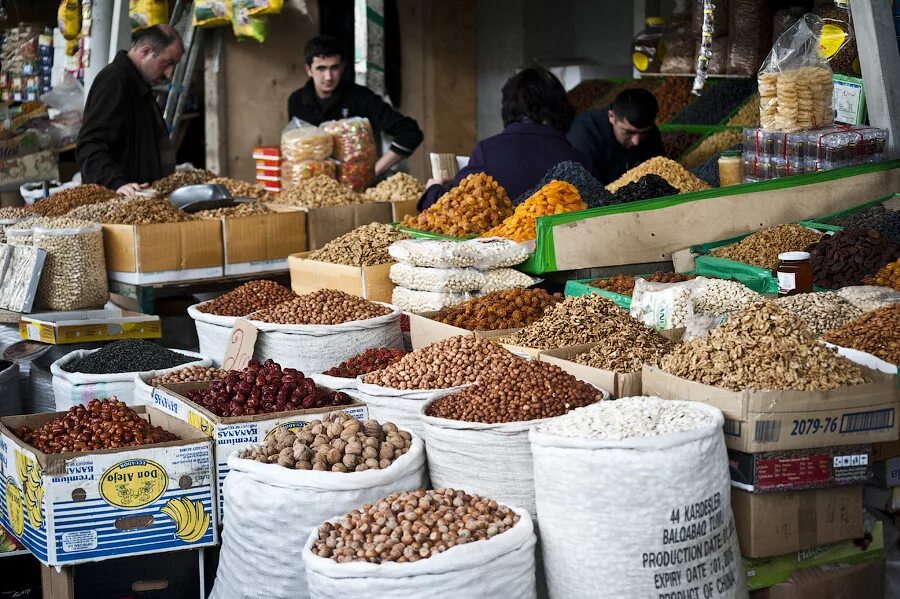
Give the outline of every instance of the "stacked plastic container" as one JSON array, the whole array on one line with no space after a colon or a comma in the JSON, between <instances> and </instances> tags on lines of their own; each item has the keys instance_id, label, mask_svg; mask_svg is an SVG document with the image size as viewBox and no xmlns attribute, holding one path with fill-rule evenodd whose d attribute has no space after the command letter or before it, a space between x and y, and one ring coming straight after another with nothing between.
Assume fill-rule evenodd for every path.
<instances>
[{"instance_id":1,"label":"stacked plastic container","mask_svg":"<svg viewBox=\"0 0 900 599\"><path fill-rule=\"evenodd\" d=\"M282 188L281 177L281 151L279 147L269 146L258 146L253 148L253 157L256 163L256 183L268 191L274 193L280 192Z\"/></svg>"}]
</instances>

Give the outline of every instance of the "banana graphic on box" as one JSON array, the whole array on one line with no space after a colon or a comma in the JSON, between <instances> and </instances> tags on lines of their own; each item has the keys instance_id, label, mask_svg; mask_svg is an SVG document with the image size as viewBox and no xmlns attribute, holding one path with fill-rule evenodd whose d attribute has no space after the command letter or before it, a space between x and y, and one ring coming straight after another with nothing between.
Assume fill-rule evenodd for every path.
<instances>
[{"instance_id":1,"label":"banana graphic on box","mask_svg":"<svg viewBox=\"0 0 900 599\"><path fill-rule=\"evenodd\" d=\"M24 510L27 515L30 524L35 530L40 529L43 524L43 516L41 511L44 489L42 483L42 474L39 466L36 461L17 451L15 455L17 473L22 486L22 500L24 504Z\"/></svg>"},{"instance_id":2,"label":"banana graphic on box","mask_svg":"<svg viewBox=\"0 0 900 599\"><path fill-rule=\"evenodd\" d=\"M176 526L175 536L188 543L196 542L203 537L210 523L210 515L205 510L201 501L193 502L185 497L169 499L161 509L162 512L172 519Z\"/></svg>"}]
</instances>

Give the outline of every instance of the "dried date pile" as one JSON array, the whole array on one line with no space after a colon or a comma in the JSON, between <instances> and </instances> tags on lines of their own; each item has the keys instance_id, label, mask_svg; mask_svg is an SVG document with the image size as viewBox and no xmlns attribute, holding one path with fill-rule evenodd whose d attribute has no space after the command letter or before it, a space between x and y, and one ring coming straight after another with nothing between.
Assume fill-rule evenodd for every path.
<instances>
[{"instance_id":1,"label":"dried date pile","mask_svg":"<svg viewBox=\"0 0 900 599\"><path fill-rule=\"evenodd\" d=\"M810 249L815 285L829 289L837 289L847 286L859 285L863 279L878 272L882 267L900 257L900 246L884 238L875 229L848 228L833 235L824 237Z\"/></svg>"},{"instance_id":2,"label":"dried date pile","mask_svg":"<svg viewBox=\"0 0 900 599\"><path fill-rule=\"evenodd\" d=\"M832 350L817 342L803 323L791 314L771 302L762 302L734 315L706 336L683 343L662 359L659 365L663 370L680 377L706 384L736 391L756 389L826 390L868 382L858 367Z\"/></svg>"},{"instance_id":3,"label":"dried date pile","mask_svg":"<svg viewBox=\"0 0 900 599\"><path fill-rule=\"evenodd\" d=\"M73 406L63 415L54 419L35 429L23 427L16 433L23 441L46 453L80 452L125 447L134 447L177 440L177 436L157 426L152 426L149 421L144 419L134 410L114 397L92 400L86 405Z\"/></svg>"},{"instance_id":4,"label":"dried date pile","mask_svg":"<svg viewBox=\"0 0 900 599\"><path fill-rule=\"evenodd\" d=\"M504 373L494 373L484 376L478 384L468 387L454 394L434 401L426 410L427 415L448 419L491 424L527 421L559 416L574 408L586 406L602 399L602 392L596 388L575 378L557 366L541 361L516 360Z\"/></svg>"}]
</instances>

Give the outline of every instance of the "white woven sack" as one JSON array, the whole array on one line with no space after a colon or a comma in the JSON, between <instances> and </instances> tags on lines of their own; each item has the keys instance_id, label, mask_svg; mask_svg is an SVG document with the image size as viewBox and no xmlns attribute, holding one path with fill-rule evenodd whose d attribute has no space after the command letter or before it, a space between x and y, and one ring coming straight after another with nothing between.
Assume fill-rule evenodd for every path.
<instances>
[{"instance_id":1,"label":"white woven sack","mask_svg":"<svg viewBox=\"0 0 900 599\"><path fill-rule=\"evenodd\" d=\"M72 361L99 350L77 350L62 357L51 365L52 382L56 411L66 411L73 406L86 404L94 399L114 396L128 405L138 405L134 396L136 372L104 374L88 374L68 372L63 367ZM155 371L158 376L191 365L207 367L212 363L209 359L197 353L172 348L172 351L196 358L194 361L169 369Z\"/></svg>"},{"instance_id":2,"label":"white woven sack","mask_svg":"<svg viewBox=\"0 0 900 599\"><path fill-rule=\"evenodd\" d=\"M707 426L691 431L615 441L563 437L531 430L529 434L533 456L537 511L540 522L543 561L551 597L597 599L629 597L688 596L712 596L722 599L748 598L730 502L730 478L722 428L724 420L720 411L704 404L689 402L692 408L709 414L713 421ZM680 578L663 577L677 570ZM660 579L667 583L663 591L657 587Z\"/></svg>"},{"instance_id":3,"label":"white woven sack","mask_svg":"<svg viewBox=\"0 0 900 599\"><path fill-rule=\"evenodd\" d=\"M320 373L357 355L368 349L380 347L402 350L403 344L400 323L401 309L383 303L391 309L391 314L370 319L353 321L336 325L285 325L254 321L250 321L259 331L253 357L261 362L270 358L284 367L296 368L306 374Z\"/></svg>"},{"instance_id":4,"label":"white woven sack","mask_svg":"<svg viewBox=\"0 0 900 599\"><path fill-rule=\"evenodd\" d=\"M447 389L423 391L419 390L401 390L362 383L360 377L357 381L357 389L344 390L348 395L366 404L369 412L369 418L383 422L387 421L396 424L399 428L409 430L420 436L424 435L421 417L423 407L434 400L454 393L464 387L456 387Z\"/></svg>"},{"instance_id":5,"label":"white woven sack","mask_svg":"<svg viewBox=\"0 0 900 599\"><path fill-rule=\"evenodd\" d=\"M455 546L442 553L411 563L386 562L381 564L362 562L340 563L314 555L310 549L317 538L315 530L307 538L302 555L307 575L310 597L314 599L419 599L532 599L536 598L535 581L535 538L532 522L526 510L509 505L520 517L519 522L511 529L490 539Z\"/></svg>"},{"instance_id":6,"label":"white woven sack","mask_svg":"<svg viewBox=\"0 0 900 599\"><path fill-rule=\"evenodd\" d=\"M308 375L318 386L334 390L344 390L355 389L357 385L357 379L355 378L338 377L319 373L312 373Z\"/></svg>"},{"instance_id":7,"label":"white woven sack","mask_svg":"<svg viewBox=\"0 0 900 599\"><path fill-rule=\"evenodd\" d=\"M228 465L231 469L224 482L223 492L229 515L223 530L221 556L211 599L302 599L308 597L306 573L301 562L304 540L326 520L339 516L398 491L410 491L426 486L424 444L414 433L410 450L398 459L388 469L348 473L296 470L239 458L236 453L229 455Z\"/></svg>"},{"instance_id":8,"label":"white woven sack","mask_svg":"<svg viewBox=\"0 0 900 599\"><path fill-rule=\"evenodd\" d=\"M228 317L205 313L198 309L204 302L187 307L187 313L194 321L199 343L200 353L210 357L212 361L212 365L218 368L222 366L222 362L227 348L236 317Z\"/></svg>"},{"instance_id":9,"label":"white woven sack","mask_svg":"<svg viewBox=\"0 0 900 599\"><path fill-rule=\"evenodd\" d=\"M158 370L134 374L134 403L137 405L153 405L153 394L154 386L150 384L153 379L164 375L168 373L184 369L193 366L197 366L197 363L190 363L167 370ZM200 356L205 358L211 365L211 359L204 356Z\"/></svg>"}]
</instances>

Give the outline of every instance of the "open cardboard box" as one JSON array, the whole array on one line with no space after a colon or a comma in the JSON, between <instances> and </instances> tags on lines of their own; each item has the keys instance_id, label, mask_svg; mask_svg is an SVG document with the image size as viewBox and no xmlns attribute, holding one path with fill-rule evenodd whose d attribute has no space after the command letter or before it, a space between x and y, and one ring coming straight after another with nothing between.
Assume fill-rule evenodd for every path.
<instances>
[{"instance_id":1,"label":"open cardboard box","mask_svg":"<svg viewBox=\"0 0 900 599\"><path fill-rule=\"evenodd\" d=\"M149 315L117 309L100 309L57 312L45 312L22 316L19 323L19 333L22 338L50 344L64 344L118 340L129 338L161 338L160 316Z\"/></svg>"},{"instance_id":2,"label":"open cardboard box","mask_svg":"<svg viewBox=\"0 0 900 599\"><path fill-rule=\"evenodd\" d=\"M597 344L590 343L551 350L547 350L540 354L539 359L555 365L580 380L610 391L611 397L616 398L637 396L641 395L641 372L621 373L592 367L575 362L574 357L587 352Z\"/></svg>"},{"instance_id":3,"label":"open cardboard box","mask_svg":"<svg viewBox=\"0 0 900 599\"><path fill-rule=\"evenodd\" d=\"M65 413L48 413L0 418L0 465L6 474L6 483L0 487L0 524L7 529L45 565L67 565L119 557L215 545L218 540L217 515L213 507L213 448L209 439L191 426L152 407L134 405L133 409L151 423L177 435L179 440L144 446L47 455L18 438L13 432L25 425L35 429ZM167 503L187 499L205 516L191 517L186 532L179 536L177 523L161 510Z\"/></svg>"},{"instance_id":4,"label":"open cardboard box","mask_svg":"<svg viewBox=\"0 0 900 599\"><path fill-rule=\"evenodd\" d=\"M540 349L508 343L507 335L502 337L491 338L491 340L499 343L504 347L513 353L527 359L539 359L544 355L550 355L559 358L559 352L562 350L568 350L572 348L587 348L575 353L565 352L573 357L579 353L586 351L598 343L581 344L548 349ZM673 340L680 340L684 333L685 328L674 328L676 329L657 331L660 335ZM609 386L604 386L604 388L612 392L613 387ZM615 396L622 397L620 394Z\"/></svg>"},{"instance_id":5,"label":"open cardboard box","mask_svg":"<svg viewBox=\"0 0 900 599\"><path fill-rule=\"evenodd\" d=\"M410 325L410 334L413 350L456 336L475 336L487 339L491 339L508 336L520 329L514 329L473 331L447 324L431 319L439 312L431 311L419 313L407 313Z\"/></svg>"},{"instance_id":6,"label":"open cardboard box","mask_svg":"<svg viewBox=\"0 0 900 599\"><path fill-rule=\"evenodd\" d=\"M213 440L215 449L215 469L218 482L218 497L220 521L224 518L224 497L222 491L224 480L230 469L227 463L228 457L233 453L262 443L278 429L298 429L304 427L307 423L333 411L343 411L360 420L368 418L368 408L361 402L355 401L341 407L329 407L236 417L221 417L186 398L187 391L209 388L211 381L197 382L168 384L153 388L152 399L155 408L185 423Z\"/></svg>"},{"instance_id":7,"label":"open cardboard box","mask_svg":"<svg viewBox=\"0 0 900 599\"><path fill-rule=\"evenodd\" d=\"M140 225L102 224L108 275L110 279L131 284L141 284L222 277L224 258L221 223L216 220L193 220L181 222Z\"/></svg>"},{"instance_id":8,"label":"open cardboard box","mask_svg":"<svg viewBox=\"0 0 900 599\"><path fill-rule=\"evenodd\" d=\"M312 251L289 255L288 262L291 278L291 287L294 293L299 294L309 293L321 289L334 289L372 301L391 302L394 285L388 275L392 262L378 265L357 267L314 260L308 258Z\"/></svg>"},{"instance_id":9,"label":"open cardboard box","mask_svg":"<svg viewBox=\"0 0 900 599\"><path fill-rule=\"evenodd\" d=\"M277 212L240 217L221 219L224 253L224 275L236 275L287 269L289 255L306 250L306 213L301 211Z\"/></svg>"},{"instance_id":10,"label":"open cardboard box","mask_svg":"<svg viewBox=\"0 0 900 599\"><path fill-rule=\"evenodd\" d=\"M733 391L680 378L655 367L645 366L642 372L643 394L672 399L703 402L720 409L725 417L724 433L727 447L748 453L778 450L787 450L894 441L900 436L900 423L897 418L900 399L895 377L861 366L862 372L873 382L824 391L760 390Z\"/></svg>"}]
</instances>

